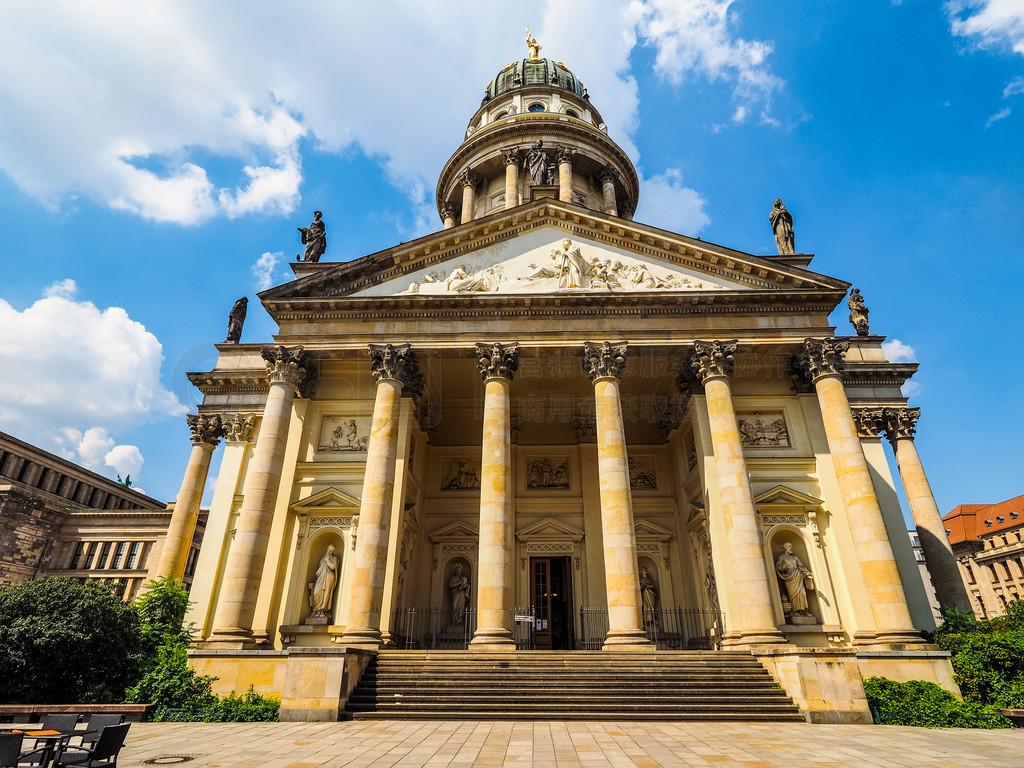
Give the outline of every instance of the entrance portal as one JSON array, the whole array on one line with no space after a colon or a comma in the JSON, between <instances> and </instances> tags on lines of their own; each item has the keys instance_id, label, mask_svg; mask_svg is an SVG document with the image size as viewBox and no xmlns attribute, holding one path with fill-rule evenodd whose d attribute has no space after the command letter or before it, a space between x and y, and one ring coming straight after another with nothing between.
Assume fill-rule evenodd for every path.
<instances>
[{"instance_id":1,"label":"entrance portal","mask_svg":"<svg viewBox=\"0 0 1024 768\"><path fill-rule=\"evenodd\" d=\"M573 646L572 628L571 571L569 557L552 557L548 558L531 558L531 596L534 615L534 647L539 650L571 650Z\"/></svg>"}]
</instances>

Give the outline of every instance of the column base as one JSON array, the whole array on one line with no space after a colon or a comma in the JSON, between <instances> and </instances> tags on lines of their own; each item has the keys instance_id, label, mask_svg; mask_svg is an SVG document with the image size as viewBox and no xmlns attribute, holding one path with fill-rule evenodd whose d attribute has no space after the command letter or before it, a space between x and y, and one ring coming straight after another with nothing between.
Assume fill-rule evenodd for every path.
<instances>
[{"instance_id":1,"label":"column base","mask_svg":"<svg viewBox=\"0 0 1024 768\"><path fill-rule=\"evenodd\" d=\"M378 630L367 628L366 629L346 630L337 642L341 646L352 648L357 648L371 650L376 650L381 646L382 642L381 632Z\"/></svg>"},{"instance_id":2,"label":"column base","mask_svg":"<svg viewBox=\"0 0 1024 768\"><path fill-rule=\"evenodd\" d=\"M258 647L258 643L250 630L236 627L214 629L212 636L196 644L198 648L207 649L242 650L253 650Z\"/></svg>"},{"instance_id":3,"label":"column base","mask_svg":"<svg viewBox=\"0 0 1024 768\"><path fill-rule=\"evenodd\" d=\"M757 629L728 632L723 635L722 647L743 647L768 645L773 646L784 645L788 643L786 637L775 628L769 629Z\"/></svg>"},{"instance_id":4,"label":"column base","mask_svg":"<svg viewBox=\"0 0 1024 768\"><path fill-rule=\"evenodd\" d=\"M643 630L610 631L607 636L602 647L602 651L655 651L656 647Z\"/></svg>"},{"instance_id":5,"label":"column base","mask_svg":"<svg viewBox=\"0 0 1024 768\"><path fill-rule=\"evenodd\" d=\"M511 631L503 628L478 629L469 645L469 650L476 652L504 652L516 650L516 644Z\"/></svg>"},{"instance_id":6,"label":"column base","mask_svg":"<svg viewBox=\"0 0 1024 768\"><path fill-rule=\"evenodd\" d=\"M870 649L908 649L919 650L933 647L919 634L911 630L904 631L872 632L854 633L852 645L857 648Z\"/></svg>"}]
</instances>

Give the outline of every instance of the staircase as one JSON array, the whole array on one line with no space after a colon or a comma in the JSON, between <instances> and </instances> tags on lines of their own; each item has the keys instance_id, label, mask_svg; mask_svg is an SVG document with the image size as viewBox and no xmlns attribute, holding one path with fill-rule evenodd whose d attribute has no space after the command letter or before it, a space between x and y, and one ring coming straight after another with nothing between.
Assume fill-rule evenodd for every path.
<instances>
[{"instance_id":1,"label":"staircase","mask_svg":"<svg viewBox=\"0 0 1024 768\"><path fill-rule=\"evenodd\" d=\"M358 719L536 720L677 720L804 721L797 707L756 659L744 652L710 651L635 653L530 651L502 653L478 653L462 651L382 651L366 670L346 703L346 715Z\"/></svg>"}]
</instances>

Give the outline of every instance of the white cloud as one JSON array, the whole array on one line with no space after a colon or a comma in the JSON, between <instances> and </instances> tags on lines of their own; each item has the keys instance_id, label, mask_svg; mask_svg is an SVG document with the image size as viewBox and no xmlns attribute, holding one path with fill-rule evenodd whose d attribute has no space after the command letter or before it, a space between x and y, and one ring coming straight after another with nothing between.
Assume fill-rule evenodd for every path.
<instances>
[{"instance_id":1,"label":"white cloud","mask_svg":"<svg viewBox=\"0 0 1024 768\"><path fill-rule=\"evenodd\" d=\"M902 386L901 391L904 397L911 398L919 396L923 389L922 385L917 382L908 379Z\"/></svg>"},{"instance_id":2,"label":"white cloud","mask_svg":"<svg viewBox=\"0 0 1024 768\"><path fill-rule=\"evenodd\" d=\"M74 299L77 288L73 280L62 280L46 288L43 297L21 312L0 298L0 367L4 372L4 385L0 390L0 421L6 430L32 442L64 450L96 470L111 466L141 466L142 457L134 446L117 446L110 434L168 415L180 414L184 410L173 393L165 389L159 377L163 350L157 338L119 307L101 310L89 302Z\"/></svg>"},{"instance_id":3,"label":"white cloud","mask_svg":"<svg viewBox=\"0 0 1024 768\"><path fill-rule=\"evenodd\" d=\"M945 6L952 34L970 39L973 44L981 48L1000 48L1009 47L1016 53L1024 55L1024 4L1019 0L950 0Z\"/></svg>"},{"instance_id":4,"label":"white cloud","mask_svg":"<svg viewBox=\"0 0 1024 768\"><path fill-rule=\"evenodd\" d=\"M652 225L686 234L695 235L711 221L704 210L706 202L695 189L683 186L680 169L670 169L666 172L641 181L641 195L637 218Z\"/></svg>"},{"instance_id":5,"label":"white cloud","mask_svg":"<svg viewBox=\"0 0 1024 768\"><path fill-rule=\"evenodd\" d=\"M614 139L637 161L633 140L639 117L637 85L629 73L630 54L639 42L656 46L657 71L674 83L695 76L719 83L733 94L735 120L759 113L767 125L768 96L781 84L765 64L773 44L737 38L731 0L526 0L498 15L490 5L467 0L439 4L420 0L391 0L366 4L295 1L288 4L208 3L197 0L155 0L142 4L119 0L41 0L35 3L0 3L0 102L11 119L0 122L0 168L30 195L55 207L71 194L84 194L115 208L160 221L194 224L213 218L293 211L300 197L303 141L323 152L339 153L354 145L381 162L390 181L409 194L418 230L438 226L431 199L435 175L458 144L487 80L506 62L525 55L523 35L509 32L532 23L546 54L565 62L586 81ZM411 124L418 141L407 141ZM601 23L580 24L585 16Z\"/></svg>"},{"instance_id":6,"label":"white cloud","mask_svg":"<svg viewBox=\"0 0 1024 768\"><path fill-rule=\"evenodd\" d=\"M771 73L765 61L774 49L771 42L735 38L731 30L738 16L730 10L734 0L690 0L686 3L675 0L634 0L632 6L638 17L638 29L645 41L657 47L655 69L674 83L679 83L689 74L699 74L712 81L723 80L734 84L734 96L741 104L733 118L737 122L742 122L751 103L769 100L771 93L782 85L782 81Z\"/></svg>"},{"instance_id":7,"label":"white cloud","mask_svg":"<svg viewBox=\"0 0 1024 768\"><path fill-rule=\"evenodd\" d=\"M123 478L130 474L138 474L144 462L143 456L137 446L124 444L118 445L105 428L93 427L84 431L65 426L53 435L53 442L57 452L65 458L94 471L110 476L118 473Z\"/></svg>"},{"instance_id":8,"label":"white cloud","mask_svg":"<svg viewBox=\"0 0 1024 768\"><path fill-rule=\"evenodd\" d=\"M270 288L273 284L275 269L278 263L283 257L283 252L264 252L252 266L251 270L255 278L256 288L261 291Z\"/></svg>"},{"instance_id":9,"label":"white cloud","mask_svg":"<svg viewBox=\"0 0 1024 768\"><path fill-rule=\"evenodd\" d=\"M895 338L882 343L882 351L890 362L916 362L916 350L911 346L906 344L898 339Z\"/></svg>"},{"instance_id":10,"label":"white cloud","mask_svg":"<svg viewBox=\"0 0 1024 768\"><path fill-rule=\"evenodd\" d=\"M1009 82L1004 89L1003 94L1003 98L1005 99L1024 93L1024 77L1016 77Z\"/></svg>"},{"instance_id":11,"label":"white cloud","mask_svg":"<svg viewBox=\"0 0 1024 768\"><path fill-rule=\"evenodd\" d=\"M1011 109L1009 107L1005 107L988 118L985 128L991 127L995 123L1008 117L1011 113Z\"/></svg>"}]
</instances>

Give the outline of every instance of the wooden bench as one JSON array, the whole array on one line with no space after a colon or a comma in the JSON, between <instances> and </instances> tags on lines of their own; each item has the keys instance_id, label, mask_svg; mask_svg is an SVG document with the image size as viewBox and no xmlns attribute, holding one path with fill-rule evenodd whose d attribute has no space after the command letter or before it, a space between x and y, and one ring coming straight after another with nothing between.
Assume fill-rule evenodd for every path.
<instances>
[{"instance_id":1,"label":"wooden bench","mask_svg":"<svg viewBox=\"0 0 1024 768\"><path fill-rule=\"evenodd\" d=\"M46 704L42 705L0 705L0 721L9 722L38 722L45 714L54 713L102 714L123 714L126 722L141 722L152 709L154 705L148 704Z\"/></svg>"},{"instance_id":2,"label":"wooden bench","mask_svg":"<svg viewBox=\"0 0 1024 768\"><path fill-rule=\"evenodd\" d=\"M996 711L1003 715L1012 721L1017 728L1024 728L1024 709L997 709Z\"/></svg>"}]
</instances>

